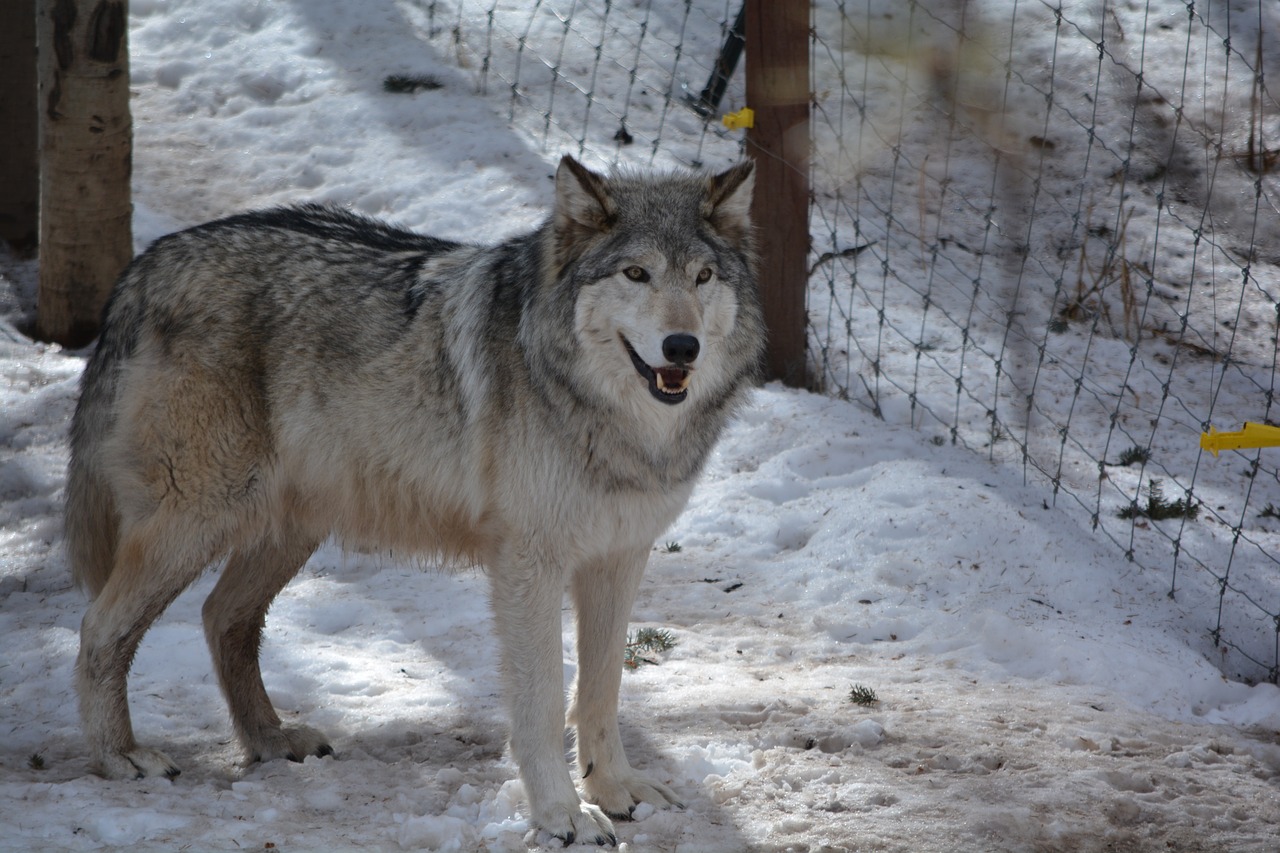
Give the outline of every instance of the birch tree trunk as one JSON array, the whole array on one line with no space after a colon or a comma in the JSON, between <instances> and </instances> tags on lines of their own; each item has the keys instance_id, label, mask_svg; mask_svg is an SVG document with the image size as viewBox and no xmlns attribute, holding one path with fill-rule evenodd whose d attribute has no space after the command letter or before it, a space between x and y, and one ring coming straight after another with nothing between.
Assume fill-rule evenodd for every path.
<instances>
[{"instance_id":1,"label":"birch tree trunk","mask_svg":"<svg viewBox=\"0 0 1280 853\"><path fill-rule=\"evenodd\" d=\"M112 285L132 257L131 202L132 132L128 90L127 3L123 0L39 0L38 31L40 91L40 257L36 336L76 348L90 342L98 333L102 309Z\"/></svg>"}]
</instances>

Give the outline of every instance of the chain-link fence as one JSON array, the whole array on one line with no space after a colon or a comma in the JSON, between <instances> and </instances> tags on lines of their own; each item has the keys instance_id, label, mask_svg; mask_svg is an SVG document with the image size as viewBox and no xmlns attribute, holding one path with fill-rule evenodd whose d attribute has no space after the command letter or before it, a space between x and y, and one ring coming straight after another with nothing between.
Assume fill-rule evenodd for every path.
<instances>
[{"instance_id":1,"label":"chain-link fence","mask_svg":"<svg viewBox=\"0 0 1280 853\"><path fill-rule=\"evenodd\" d=\"M1233 678L1278 681L1280 671L1280 449L1225 453L1218 460L1199 450L1199 433L1272 418L1280 310L1280 113L1265 70L1280 70L1280 49L1263 37L1280 25L1280 7L1259 0L1056 3L1019 0L821 0L812 5L813 132L809 348L815 380L825 391L863 403L884 417L1021 467L1051 502L1080 514L1144 571L1160 571L1198 624L1189 627ZM740 0L540 0L533 3L417 0L422 27L475 72L476 84L541 146L605 162L723 165L743 153L741 137L692 107L714 76L738 20ZM729 79L719 112L744 106L741 72Z\"/></svg>"}]
</instances>

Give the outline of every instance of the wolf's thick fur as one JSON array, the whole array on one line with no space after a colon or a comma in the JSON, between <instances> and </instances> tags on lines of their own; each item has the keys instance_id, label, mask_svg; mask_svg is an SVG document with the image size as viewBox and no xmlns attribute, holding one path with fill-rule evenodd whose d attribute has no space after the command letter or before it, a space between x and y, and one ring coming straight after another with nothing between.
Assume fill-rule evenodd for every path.
<instances>
[{"instance_id":1,"label":"wolf's thick fur","mask_svg":"<svg viewBox=\"0 0 1280 853\"><path fill-rule=\"evenodd\" d=\"M211 563L226 557L225 569L203 608L206 635L238 737L250 761L328 753L330 745L314 728L282 726L262 683L257 654L267 607L323 540L333 534L357 547L419 552L487 567L511 721L511 745L536 823L565 840L614 841L608 814L626 816L638 801L676 802L672 790L631 770L618 737L616 707L628 615L653 541L680 513L717 437L754 377L763 339L748 213L752 181L749 163L717 175L599 176L567 157L557 169L555 211L541 229L494 247L463 245L400 231L341 211L311 206L238 215L163 238L128 268L109 302L101 341L85 372L72 428L66 535L75 579L94 597L82 625L77 684L94 770L111 777L172 776L179 771L164 753L137 745L130 722L125 683L133 655L150 623ZM579 661L568 719L577 729L577 759L587 803L578 798L562 752L565 713L559 609L566 586L576 609Z\"/></svg>"}]
</instances>

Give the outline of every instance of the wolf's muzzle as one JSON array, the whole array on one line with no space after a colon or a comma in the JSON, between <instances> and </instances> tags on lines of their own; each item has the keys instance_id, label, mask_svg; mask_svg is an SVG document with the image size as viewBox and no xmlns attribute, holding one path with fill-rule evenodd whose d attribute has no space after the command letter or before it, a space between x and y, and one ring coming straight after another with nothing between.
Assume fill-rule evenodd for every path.
<instances>
[{"instance_id":1,"label":"wolf's muzzle","mask_svg":"<svg viewBox=\"0 0 1280 853\"><path fill-rule=\"evenodd\" d=\"M632 363L640 377L645 380L653 398L667 404L676 404L686 400L691 370L684 366L696 359L699 349L699 342L691 335L677 334L668 336L663 343L664 355L675 365L655 368L649 366L638 354L625 337L620 335L621 341Z\"/></svg>"}]
</instances>

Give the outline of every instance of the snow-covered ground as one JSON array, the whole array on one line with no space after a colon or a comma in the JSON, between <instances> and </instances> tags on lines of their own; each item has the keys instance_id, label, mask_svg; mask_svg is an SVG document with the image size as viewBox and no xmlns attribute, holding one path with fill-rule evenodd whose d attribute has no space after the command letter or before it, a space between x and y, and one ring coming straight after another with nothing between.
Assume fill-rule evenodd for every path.
<instances>
[{"instance_id":1,"label":"snow-covered ground","mask_svg":"<svg viewBox=\"0 0 1280 853\"><path fill-rule=\"evenodd\" d=\"M679 645L624 677L621 716L631 759L682 792L684 811L640 809L618 838L628 851L1275 850L1280 842L1280 688L1229 682L1205 655L1203 616L1166 597L1167 577L1137 567L1003 467L845 402L771 386L762 389L719 448L688 510L655 548L633 621L671 632ZM0 849L332 849L521 850L560 844L530 830L509 757L482 577L324 548L277 601L268 623L263 672L278 708L331 734L339 757L241 767L201 633L199 609L212 575L180 598L145 638L131 677L134 724L142 741L163 745L185 770L175 781L109 782L87 775L71 680L84 597L72 588L58 539L67 425L85 355L27 342L15 329L30 310L32 268L6 259L0 284L0 776ZM547 209L554 158L473 92L474 78L457 56L433 52L410 25L421 11L391 3L132 0L139 246L169 230L247 207L297 200L330 201L450 237L487 242L534 225ZM382 92L385 75L408 72L436 76L444 88L408 96ZM849 701L854 684L873 689L879 701L867 707ZM566 674L573 672L572 632L566 631Z\"/></svg>"}]
</instances>

